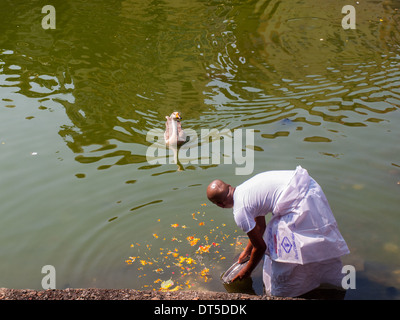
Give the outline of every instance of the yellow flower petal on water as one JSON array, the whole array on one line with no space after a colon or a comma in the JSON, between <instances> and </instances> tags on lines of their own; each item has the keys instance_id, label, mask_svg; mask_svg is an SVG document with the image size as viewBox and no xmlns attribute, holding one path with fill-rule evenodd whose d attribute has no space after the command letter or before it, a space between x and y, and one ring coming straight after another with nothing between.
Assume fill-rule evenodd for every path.
<instances>
[{"instance_id":1,"label":"yellow flower petal on water","mask_svg":"<svg viewBox=\"0 0 400 320\"><path fill-rule=\"evenodd\" d=\"M208 245L204 246L200 246L199 249L200 253L207 252L208 254L209 250L209 247L210 249L211 245Z\"/></svg>"},{"instance_id":2,"label":"yellow flower petal on water","mask_svg":"<svg viewBox=\"0 0 400 320\"><path fill-rule=\"evenodd\" d=\"M172 285L173 287L174 282L170 279L170 280L163 281L161 284L161 289L166 290L168 290Z\"/></svg>"},{"instance_id":3,"label":"yellow flower petal on water","mask_svg":"<svg viewBox=\"0 0 400 320\"><path fill-rule=\"evenodd\" d=\"M182 288L180 286L176 286L176 287L170 290L168 290L172 292L180 290Z\"/></svg>"},{"instance_id":4,"label":"yellow flower petal on water","mask_svg":"<svg viewBox=\"0 0 400 320\"><path fill-rule=\"evenodd\" d=\"M186 238L192 247L193 246L197 244L197 243L200 239L199 238L195 238L192 236L190 236Z\"/></svg>"},{"instance_id":5,"label":"yellow flower petal on water","mask_svg":"<svg viewBox=\"0 0 400 320\"><path fill-rule=\"evenodd\" d=\"M207 276L209 273L209 268L203 268L205 269L201 270L200 275L203 276Z\"/></svg>"}]
</instances>

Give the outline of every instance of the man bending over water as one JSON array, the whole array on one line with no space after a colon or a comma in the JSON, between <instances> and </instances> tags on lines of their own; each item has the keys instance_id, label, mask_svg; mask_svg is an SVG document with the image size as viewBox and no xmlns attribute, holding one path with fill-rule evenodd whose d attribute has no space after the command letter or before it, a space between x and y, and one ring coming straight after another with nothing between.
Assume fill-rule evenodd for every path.
<instances>
[{"instance_id":1,"label":"man bending over water","mask_svg":"<svg viewBox=\"0 0 400 320\"><path fill-rule=\"evenodd\" d=\"M263 273L263 281L266 292L276 296L296 297L304 294L326 283L339 287L343 276L341 272L342 268L340 256L350 253L347 245L339 231L337 224L324 193L316 181L309 176L307 171L299 166L295 170L281 171L270 171L258 174L235 188L221 180L215 180L210 183L207 189L207 196L210 201L222 208L232 208L235 221L239 228L248 234L249 241L246 247L239 257L238 262L241 263L250 255L250 261L232 281L248 277L264 256ZM265 215L272 211L271 219L266 226Z\"/></svg>"}]
</instances>

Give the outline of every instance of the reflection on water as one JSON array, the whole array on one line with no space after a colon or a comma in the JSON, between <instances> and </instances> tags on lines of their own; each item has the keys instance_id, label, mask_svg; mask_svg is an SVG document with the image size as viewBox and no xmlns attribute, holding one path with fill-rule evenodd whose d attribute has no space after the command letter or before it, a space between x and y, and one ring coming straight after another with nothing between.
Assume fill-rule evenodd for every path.
<instances>
[{"instance_id":1,"label":"reflection on water","mask_svg":"<svg viewBox=\"0 0 400 320\"><path fill-rule=\"evenodd\" d=\"M1 3L4 16L0 24L0 116L3 120L0 132L0 161L7 189L0 199L4 219L2 243L7 243L1 256L10 263L2 269L9 279L5 286L36 286L38 274L19 281L8 271L20 267L23 258L12 249L14 244L29 256L31 248L25 248L22 239L45 230L43 240L36 234L31 242L45 248L42 258L52 258L59 262L60 277L68 278L63 270L73 269L71 279L75 286L95 285L115 287L125 283L134 271L119 266L126 256L123 246L137 238L152 243L154 212L173 220L178 215L189 215L197 204L204 202L204 186L217 175L225 176L234 183L240 183L245 177L234 177L234 165L190 163L183 166L184 171L177 172L174 165L150 165L146 159L146 134L153 129L164 129L165 116L176 110L181 111L183 126L199 134L202 129L233 129L246 128L255 130L254 162L255 172L284 167L294 167L300 163L320 177L353 254L350 260L372 280L385 286L399 288L398 267L398 234L397 199L400 164L396 120L400 103L399 7L396 1L366 1L356 4L357 30L342 30L342 4L332 0L319 3L309 0L294 3L277 0L241 1L98 1L94 3L82 1L55 1L57 30L42 30L41 1L7 1ZM366 261L376 259L389 270L380 277L363 269ZM56 240L69 245L63 255L45 244ZM223 289L215 280L206 284L212 289ZM28 227L23 221L29 211L31 222ZM208 215L219 214L218 209L208 208ZM375 225L376 212L380 212L380 225ZM228 223L229 215L218 218ZM230 224L232 234L236 226Z\"/></svg>"}]
</instances>

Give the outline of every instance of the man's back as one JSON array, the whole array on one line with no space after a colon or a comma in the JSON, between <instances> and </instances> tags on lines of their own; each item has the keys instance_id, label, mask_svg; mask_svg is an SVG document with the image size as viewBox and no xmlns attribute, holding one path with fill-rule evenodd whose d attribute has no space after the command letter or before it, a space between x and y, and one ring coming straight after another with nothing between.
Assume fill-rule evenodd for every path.
<instances>
[{"instance_id":1,"label":"man's back","mask_svg":"<svg viewBox=\"0 0 400 320\"><path fill-rule=\"evenodd\" d=\"M261 215L265 215L272 211L281 193L288 185L295 172L294 170L277 170L275 171L269 171L258 174L236 187L234 194L234 202L233 211L236 222L242 229L246 233L254 227L254 218Z\"/></svg>"}]
</instances>

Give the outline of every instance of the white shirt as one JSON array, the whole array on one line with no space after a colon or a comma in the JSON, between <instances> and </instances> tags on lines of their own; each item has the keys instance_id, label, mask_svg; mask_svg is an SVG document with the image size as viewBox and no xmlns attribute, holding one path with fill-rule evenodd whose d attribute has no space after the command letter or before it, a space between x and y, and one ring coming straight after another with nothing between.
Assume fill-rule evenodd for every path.
<instances>
[{"instance_id":1,"label":"white shirt","mask_svg":"<svg viewBox=\"0 0 400 320\"><path fill-rule=\"evenodd\" d=\"M235 188L233 210L235 221L242 230L247 233L255 227L255 218L272 211L273 215L267 225L263 237L267 247L266 253L273 261L280 262L303 264L322 261L338 257L349 253L347 245L339 231L337 224L324 193L316 181L309 176L307 171L299 166L293 171L271 171L257 175Z\"/></svg>"},{"instance_id":2,"label":"white shirt","mask_svg":"<svg viewBox=\"0 0 400 320\"><path fill-rule=\"evenodd\" d=\"M270 171L258 174L236 187L233 197L234 197L233 212L236 224L246 233L252 230L255 226L255 218L259 216L264 216L273 210L281 193L285 190L295 173L295 170Z\"/></svg>"}]
</instances>

